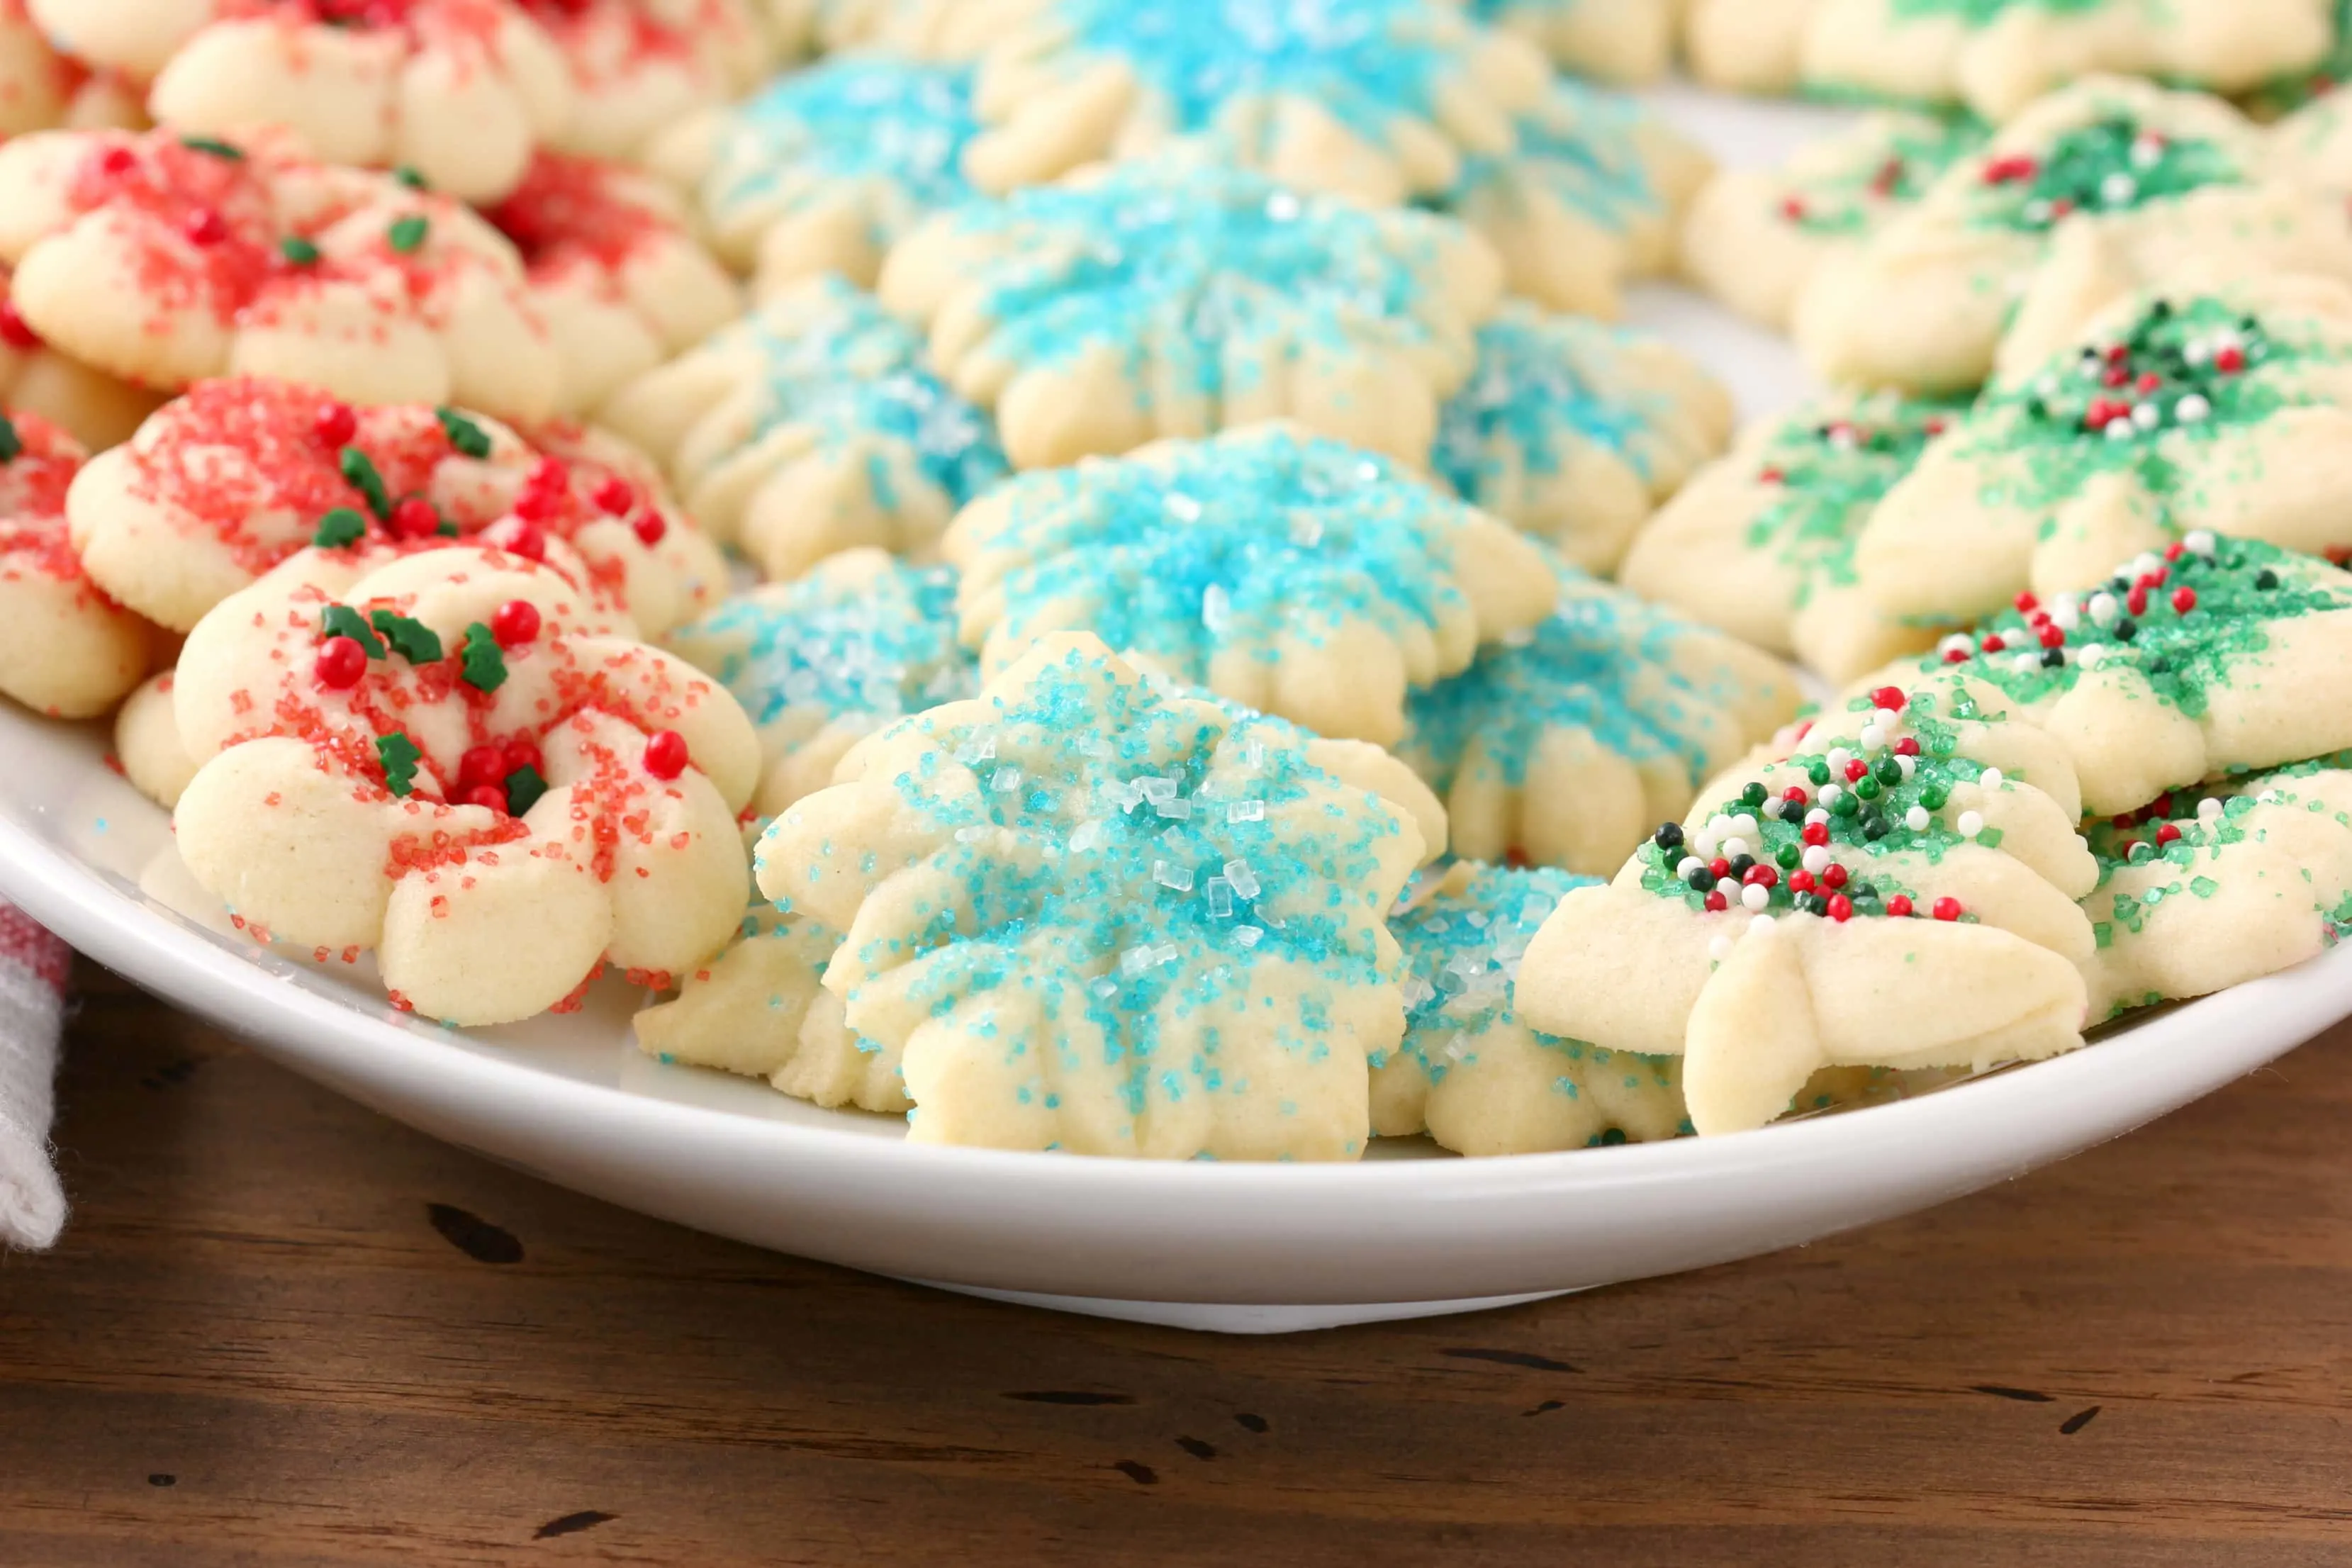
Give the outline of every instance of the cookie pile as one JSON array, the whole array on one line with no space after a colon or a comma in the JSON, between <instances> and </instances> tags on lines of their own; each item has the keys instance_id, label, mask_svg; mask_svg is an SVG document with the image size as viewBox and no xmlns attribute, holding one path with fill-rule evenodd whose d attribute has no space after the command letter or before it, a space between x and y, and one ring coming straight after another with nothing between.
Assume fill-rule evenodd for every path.
<instances>
[{"instance_id":1,"label":"cookie pile","mask_svg":"<svg viewBox=\"0 0 2352 1568\"><path fill-rule=\"evenodd\" d=\"M2273 130L2192 87L2292 99L2340 40L2320 0L2169 8L1832 0L1768 6L1591 0L0 0L0 693L61 720L112 717L123 772L173 814L181 858L254 940L378 980L395 1006L459 1027L574 1009L600 975L656 994L635 1032L661 1061L751 1075L813 1102L903 1117L917 1141L1151 1158L1353 1160L1378 1136L1501 1154L1738 1131L2078 1047L2090 1021L2292 963L2352 926L2352 715L2343 421L2352 417L2352 160L2326 99ZM1733 439L1729 398L1701 364L1611 321L1628 284L1675 269L1796 339L1835 390L1817 407ZM1664 72L1681 21L1693 69L1721 83L1904 100L1778 173L1722 173L1616 85ZM1805 718L1791 656L1853 689Z\"/></svg>"}]
</instances>

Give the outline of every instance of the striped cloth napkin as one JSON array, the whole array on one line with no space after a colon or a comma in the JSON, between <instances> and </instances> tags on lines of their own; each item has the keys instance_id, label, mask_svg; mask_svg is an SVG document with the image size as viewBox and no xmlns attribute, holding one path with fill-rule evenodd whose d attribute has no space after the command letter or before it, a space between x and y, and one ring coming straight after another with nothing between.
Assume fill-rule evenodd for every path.
<instances>
[{"instance_id":1,"label":"striped cloth napkin","mask_svg":"<svg viewBox=\"0 0 2352 1568\"><path fill-rule=\"evenodd\" d=\"M48 1153L55 1077L70 955L65 944L12 906L0 902L0 1247L46 1248L56 1239L66 1216L65 1196Z\"/></svg>"}]
</instances>

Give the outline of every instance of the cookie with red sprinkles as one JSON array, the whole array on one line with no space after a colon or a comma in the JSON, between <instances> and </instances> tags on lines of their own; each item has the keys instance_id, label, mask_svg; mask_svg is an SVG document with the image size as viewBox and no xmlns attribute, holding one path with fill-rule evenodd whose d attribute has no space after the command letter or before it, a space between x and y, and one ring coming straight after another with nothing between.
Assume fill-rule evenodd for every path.
<instances>
[{"instance_id":1,"label":"cookie with red sprinkles","mask_svg":"<svg viewBox=\"0 0 2352 1568\"><path fill-rule=\"evenodd\" d=\"M0 405L50 420L94 452L121 444L162 403L162 395L91 367L48 345L23 317L8 296L8 272L0 267Z\"/></svg>"},{"instance_id":2,"label":"cookie with red sprinkles","mask_svg":"<svg viewBox=\"0 0 2352 1568\"><path fill-rule=\"evenodd\" d=\"M63 431L33 415L0 415L0 693L39 712L72 719L110 710L146 675L158 651L153 627L108 597L84 573L67 535L67 492L83 459L83 449Z\"/></svg>"},{"instance_id":3,"label":"cookie with red sprinkles","mask_svg":"<svg viewBox=\"0 0 2352 1568\"><path fill-rule=\"evenodd\" d=\"M310 949L373 949L395 1005L460 1026L512 1021L562 1005L605 966L658 985L708 960L737 931L750 888L738 816L759 779L761 749L749 720L725 689L673 657L636 641L552 568L502 551L456 544L423 554L309 551L224 602L189 636L172 693L183 743L200 764L175 810L176 842L190 869L257 937Z\"/></svg>"},{"instance_id":4,"label":"cookie with red sprinkles","mask_svg":"<svg viewBox=\"0 0 2352 1568\"><path fill-rule=\"evenodd\" d=\"M457 401L505 419L547 418L562 403L562 356L532 305L521 261L508 240L462 205L387 175L311 162L272 137L237 141L184 134L48 132L0 145L0 259L15 267L12 302L33 333L75 359L141 384L171 391L206 377L249 374L310 383L346 398L368 403Z\"/></svg>"},{"instance_id":5,"label":"cookie with red sprinkles","mask_svg":"<svg viewBox=\"0 0 2352 1568\"><path fill-rule=\"evenodd\" d=\"M576 109L552 143L565 152L599 159L637 161L658 135L681 119L746 92L761 79L776 62L777 40L760 0L521 0L520 7L545 29L568 68Z\"/></svg>"},{"instance_id":6,"label":"cookie with red sprinkles","mask_svg":"<svg viewBox=\"0 0 2352 1568\"><path fill-rule=\"evenodd\" d=\"M1983 762L1976 740L2000 723L1959 713L1946 690L1885 686L1865 702L1871 719L1850 746L1816 731L1795 731L1782 754L1729 776L1685 821L1661 826L1609 885L1569 892L1528 948L1515 996L1518 1014L1536 1028L1616 1050L1683 1057L1683 1090L1702 1135L1760 1126L1780 1116L1813 1074L1826 1067L1973 1068L2056 1054L2079 1045L2086 999L2080 966L2095 949L2090 923L2075 901L2095 887L2096 868L2074 829L2072 781L2059 757L2028 781Z\"/></svg>"}]
</instances>

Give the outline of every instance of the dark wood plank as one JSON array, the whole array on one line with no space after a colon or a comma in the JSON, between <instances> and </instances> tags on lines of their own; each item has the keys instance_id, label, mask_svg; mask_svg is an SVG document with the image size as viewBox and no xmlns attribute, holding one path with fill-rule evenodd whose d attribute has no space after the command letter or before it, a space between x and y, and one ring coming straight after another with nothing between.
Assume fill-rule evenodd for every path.
<instances>
[{"instance_id":1,"label":"dark wood plank","mask_svg":"<svg viewBox=\"0 0 2352 1568\"><path fill-rule=\"evenodd\" d=\"M55 1255L0 1259L0 1562L49 1564L410 1563L2352 1563L2352 1029L2132 1138L1932 1214L1757 1262L1475 1318L1269 1340L1223 1340L999 1308L754 1251L605 1207L432 1142L331 1096L88 967L58 1133L78 1211Z\"/></svg>"}]
</instances>

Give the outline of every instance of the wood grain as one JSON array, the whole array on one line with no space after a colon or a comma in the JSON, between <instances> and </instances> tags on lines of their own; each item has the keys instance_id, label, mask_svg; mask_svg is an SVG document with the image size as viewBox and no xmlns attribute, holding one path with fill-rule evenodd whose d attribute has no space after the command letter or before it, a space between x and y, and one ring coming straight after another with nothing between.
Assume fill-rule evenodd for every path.
<instances>
[{"instance_id":1,"label":"wood grain","mask_svg":"<svg viewBox=\"0 0 2352 1568\"><path fill-rule=\"evenodd\" d=\"M86 965L58 1135L77 1212L56 1254L0 1259L0 1563L11 1564L622 1563L1446 1564L2171 1565L2352 1563L2352 1033L2345 1030L2135 1137L1934 1213L1764 1260L1475 1318L1267 1340L1220 1340L987 1305L754 1251L606 1207L429 1141L333 1097Z\"/></svg>"}]
</instances>

